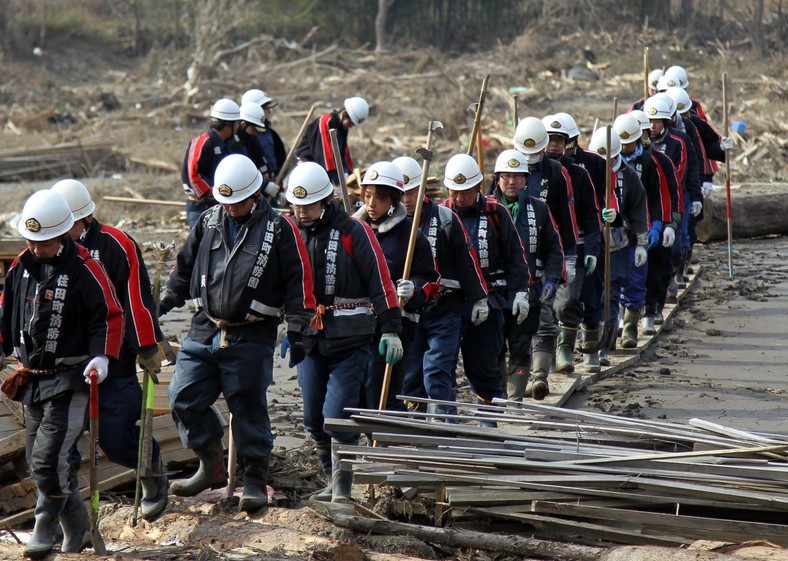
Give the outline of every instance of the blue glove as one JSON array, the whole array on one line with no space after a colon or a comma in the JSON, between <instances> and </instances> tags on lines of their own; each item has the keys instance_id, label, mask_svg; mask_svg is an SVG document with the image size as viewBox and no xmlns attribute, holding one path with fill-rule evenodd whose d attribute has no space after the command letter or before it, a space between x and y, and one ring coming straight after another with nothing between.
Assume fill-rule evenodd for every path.
<instances>
[{"instance_id":1,"label":"blue glove","mask_svg":"<svg viewBox=\"0 0 788 561\"><path fill-rule=\"evenodd\" d=\"M304 360L305 356L305 352L301 334L297 332L288 331L287 336L283 339L280 350L280 357L285 358L287 354L287 350L290 349L290 354L289 367L292 368Z\"/></svg>"},{"instance_id":2,"label":"blue glove","mask_svg":"<svg viewBox=\"0 0 788 561\"><path fill-rule=\"evenodd\" d=\"M653 221L652 223L651 230L648 232L646 250L649 250L655 247L659 244L661 240L662 222L658 221Z\"/></svg>"},{"instance_id":3,"label":"blue glove","mask_svg":"<svg viewBox=\"0 0 788 561\"><path fill-rule=\"evenodd\" d=\"M556 290L556 285L554 281L545 280L542 289L540 297L540 302L544 303L548 301L555 296Z\"/></svg>"}]
</instances>

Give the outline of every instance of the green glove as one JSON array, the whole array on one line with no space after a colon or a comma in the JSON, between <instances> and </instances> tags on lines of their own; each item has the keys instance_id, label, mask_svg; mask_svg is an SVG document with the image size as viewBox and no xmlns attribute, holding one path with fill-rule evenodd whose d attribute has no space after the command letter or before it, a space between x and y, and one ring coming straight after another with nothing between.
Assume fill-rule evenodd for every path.
<instances>
[{"instance_id":1,"label":"green glove","mask_svg":"<svg viewBox=\"0 0 788 561\"><path fill-rule=\"evenodd\" d=\"M588 255L584 257L585 276L591 276L596 268L597 262L597 257L592 255Z\"/></svg>"},{"instance_id":2,"label":"green glove","mask_svg":"<svg viewBox=\"0 0 788 561\"><path fill-rule=\"evenodd\" d=\"M602 208L602 217L604 222L609 223L614 222L617 216L617 211L614 209Z\"/></svg>"},{"instance_id":3,"label":"green glove","mask_svg":"<svg viewBox=\"0 0 788 561\"><path fill-rule=\"evenodd\" d=\"M404 353L402 344L398 335L394 333L384 333L381 337L378 350L380 355L385 357L386 362L393 365L397 363L402 358Z\"/></svg>"}]
</instances>

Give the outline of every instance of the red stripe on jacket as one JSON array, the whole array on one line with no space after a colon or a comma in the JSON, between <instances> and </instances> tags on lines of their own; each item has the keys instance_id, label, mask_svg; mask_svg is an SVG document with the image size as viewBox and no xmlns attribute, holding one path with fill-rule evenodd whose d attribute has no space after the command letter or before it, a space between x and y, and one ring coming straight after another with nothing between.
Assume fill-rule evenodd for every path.
<instances>
[{"instance_id":1,"label":"red stripe on jacket","mask_svg":"<svg viewBox=\"0 0 788 561\"><path fill-rule=\"evenodd\" d=\"M197 168L200 156L202 152L203 148L209 137L209 133L204 133L192 141L189 148L188 167L189 178L193 189L198 198L212 192L212 186L207 183L198 172Z\"/></svg>"},{"instance_id":2,"label":"red stripe on jacket","mask_svg":"<svg viewBox=\"0 0 788 561\"><path fill-rule=\"evenodd\" d=\"M390 309L399 308L399 303L385 258L384 254L371 227L364 221L351 217L351 219L357 221L363 226L363 230L373 250L375 257L380 283L385 293L386 302Z\"/></svg>"},{"instance_id":3,"label":"red stripe on jacket","mask_svg":"<svg viewBox=\"0 0 788 561\"><path fill-rule=\"evenodd\" d=\"M124 339L124 317L123 312L112 285L105 271L100 263L90 257L87 249L77 244L78 255L82 258L87 269L96 281L103 294L103 299L107 308L107 315L105 321L105 330L103 354L109 357L118 358Z\"/></svg>"},{"instance_id":4,"label":"red stripe on jacket","mask_svg":"<svg viewBox=\"0 0 788 561\"><path fill-rule=\"evenodd\" d=\"M660 194L662 213L662 220L665 225L672 221L672 218L670 202L670 193L665 174L661 166L655 157L652 154L651 157L657 171L660 187Z\"/></svg>"},{"instance_id":5,"label":"red stripe on jacket","mask_svg":"<svg viewBox=\"0 0 788 561\"><path fill-rule=\"evenodd\" d=\"M298 227L294 220L288 216L282 215L281 217L290 227L290 233L293 237L297 248L298 257L301 265L302 275L301 289L303 295L302 308L312 310L317 307L316 300L314 296L314 287L311 266L308 259L308 254L306 246L301 236L300 236Z\"/></svg>"}]
</instances>

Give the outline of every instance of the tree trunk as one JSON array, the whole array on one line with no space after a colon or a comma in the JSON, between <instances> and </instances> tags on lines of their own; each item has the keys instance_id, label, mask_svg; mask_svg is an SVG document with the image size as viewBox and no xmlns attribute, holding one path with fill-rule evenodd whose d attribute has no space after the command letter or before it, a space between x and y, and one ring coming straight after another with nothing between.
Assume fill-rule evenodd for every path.
<instances>
[{"instance_id":1,"label":"tree trunk","mask_svg":"<svg viewBox=\"0 0 788 561\"><path fill-rule=\"evenodd\" d=\"M756 0L754 6L752 26L752 34L753 42L761 56L767 56L766 42L763 33L764 0Z\"/></svg>"},{"instance_id":2,"label":"tree trunk","mask_svg":"<svg viewBox=\"0 0 788 561\"><path fill-rule=\"evenodd\" d=\"M694 8L693 4L693 0L681 0L680 17L682 26L689 28L692 24L693 12Z\"/></svg>"},{"instance_id":3,"label":"tree trunk","mask_svg":"<svg viewBox=\"0 0 788 561\"><path fill-rule=\"evenodd\" d=\"M375 52L380 53L385 52L388 46L388 38L386 30L389 12L390 9L395 0L378 0L378 9L375 21L375 27L376 43Z\"/></svg>"}]
</instances>

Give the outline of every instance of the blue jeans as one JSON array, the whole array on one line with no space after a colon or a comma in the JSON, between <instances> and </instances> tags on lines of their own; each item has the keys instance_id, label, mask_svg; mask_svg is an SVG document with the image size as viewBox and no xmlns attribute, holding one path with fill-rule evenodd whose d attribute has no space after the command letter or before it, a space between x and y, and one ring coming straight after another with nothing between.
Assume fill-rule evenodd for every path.
<instances>
[{"instance_id":1,"label":"blue jeans","mask_svg":"<svg viewBox=\"0 0 788 561\"><path fill-rule=\"evenodd\" d=\"M643 309L645 303L647 290L646 287L646 280L649 268L652 266L651 259L657 248L662 248L660 243L656 247L649 250L647 263L639 267L634 266L634 258L635 246L629 247L630 269L629 277L622 282L621 293L621 303L627 308L632 310L639 311Z\"/></svg>"},{"instance_id":2,"label":"blue jeans","mask_svg":"<svg viewBox=\"0 0 788 561\"><path fill-rule=\"evenodd\" d=\"M583 291L585 308L584 323L588 328L596 328L604 318L604 258L601 258L592 276L587 278L583 284ZM630 271L630 257L629 248L624 248L610 253L610 312L609 325L617 328L618 316L618 309L621 291L621 285L626 279ZM617 329L611 329L610 333L615 334Z\"/></svg>"},{"instance_id":3,"label":"blue jeans","mask_svg":"<svg viewBox=\"0 0 788 561\"><path fill-rule=\"evenodd\" d=\"M359 434L342 432L327 431L324 426L326 418L349 418L349 413L344 412L347 407L358 407L364 374L370 359L371 351L367 344L340 355L324 356L314 348L297 367L297 375L302 394L304 406L304 424L306 429L317 443L327 443L333 438L339 442L352 444L358 442Z\"/></svg>"},{"instance_id":4,"label":"blue jeans","mask_svg":"<svg viewBox=\"0 0 788 561\"><path fill-rule=\"evenodd\" d=\"M503 343L503 314L501 309L490 308L488 319L483 323L477 326L473 325L470 319L471 304L466 304L462 312L461 335L461 347L464 365L465 373L475 394L482 400L488 402L495 398L503 395L501 374L498 359Z\"/></svg>"},{"instance_id":5,"label":"blue jeans","mask_svg":"<svg viewBox=\"0 0 788 561\"><path fill-rule=\"evenodd\" d=\"M452 401L455 397L453 388L454 382L454 373L460 345L460 333L461 317L459 312L441 311L437 313L426 313L421 316L410 351L405 358L405 376L403 386L403 394L410 396Z\"/></svg>"},{"instance_id":6,"label":"blue jeans","mask_svg":"<svg viewBox=\"0 0 788 561\"><path fill-rule=\"evenodd\" d=\"M201 202L190 200L186 200L186 211L187 221L189 228L193 228L202 213L216 204L213 202Z\"/></svg>"},{"instance_id":7,"label":"blue jeans","mask_svg":"<svg viewBox=\"0 0 788 561\"><path fill-rule=\"evenodd\" d=\"M177 355L176 369L169 387L170 408L184 446L188 448L201 448L223 437L223 430L218 414L211 408L221 392L233 416L232 423L233 436L241 457L252 459L268 457L273 446L273 440L268 413L266 391L272 382L273 364L273 345L244 341L233 341L228 348L219 348L220 334L218 330L210 344L203 344L187 337Z\"/></svg>"},{"instance_id":8,"label":"blue jeans","mask_svg":"<svg viewBox=\"0 0 788 561\"><path fill-rule=\"evenodd\" d=\"M692 218L691 213L691 207L692 203L688 191L683 191L684 205L680 229L676 233L676 238L672 248L672 261L677 264L683 262L686 251L689 250L691 244L689 228L690 219Z\"/></svg>"}]
</instances>

